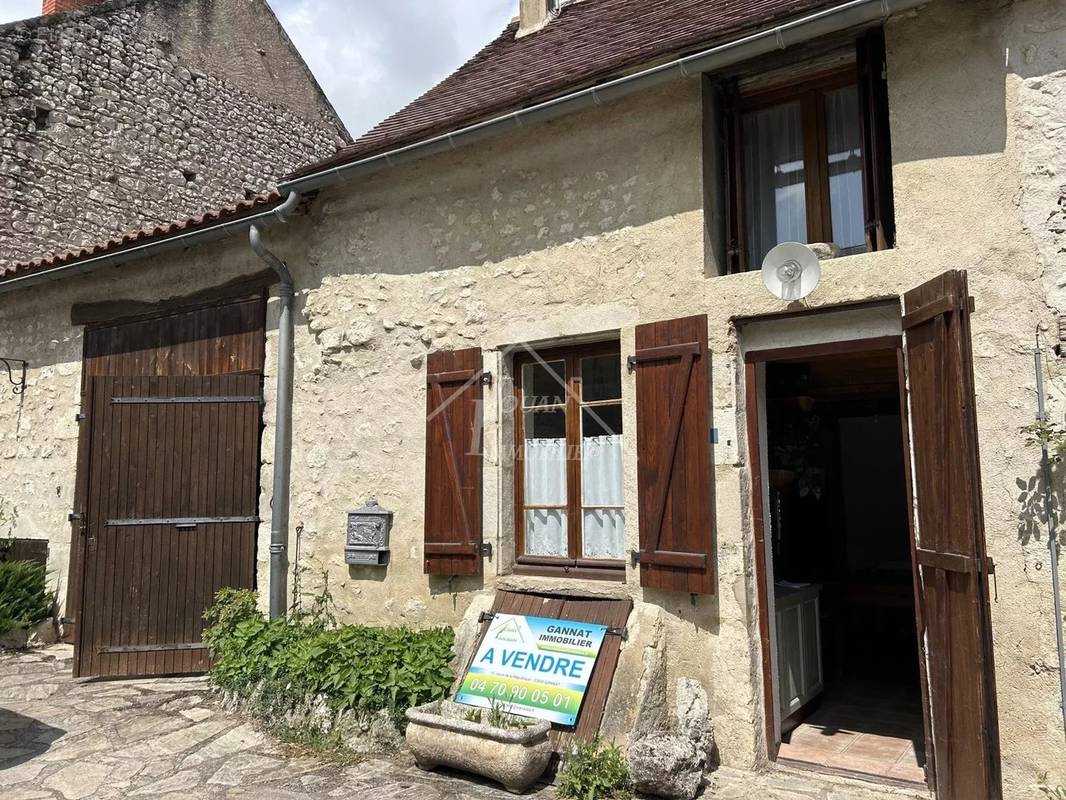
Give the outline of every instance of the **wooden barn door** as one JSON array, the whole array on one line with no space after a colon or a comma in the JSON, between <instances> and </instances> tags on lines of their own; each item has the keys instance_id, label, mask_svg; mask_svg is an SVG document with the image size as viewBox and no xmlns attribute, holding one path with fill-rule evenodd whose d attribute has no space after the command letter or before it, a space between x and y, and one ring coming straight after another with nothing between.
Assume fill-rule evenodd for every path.
<instances>
[{"instance_id":1,"label":"wooden barn door","mask_svg":"<svg viewBox=\"0 0 1066 800\"><path fill-rule=\"evenodd\" d=\"M920 625L924 624L934 756L934 786L939 800L1000 800L1002 793L988 580L991 565L985 546L970 334L970 303L965 272L950 271L905 294L903 319L915 501L916 560L919 573Z\"/></svg>"},{"instance_id":2,"label":"wooden barn door","mask_svg":"<svg viewBox=\"0 0 1066 800\"><path fill-rule=\"evenodd\" d=\"M260 298L91 330L87 333L81 447L75 521L78 592L72 611L76 645L75 676L116 676L202 673L209 666L201 616L220 587L254 588L261 429L263 302Z\"/></svg>"}]
</instances>

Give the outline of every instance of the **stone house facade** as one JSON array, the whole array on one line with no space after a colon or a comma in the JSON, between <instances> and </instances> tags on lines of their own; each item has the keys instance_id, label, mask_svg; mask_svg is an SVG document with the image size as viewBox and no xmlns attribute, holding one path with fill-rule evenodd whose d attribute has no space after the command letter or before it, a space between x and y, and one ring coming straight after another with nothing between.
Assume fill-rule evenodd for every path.
<instances>
[{"instance_id":1,"label":"stone house facade","mask_svg":"<svg viewBox=\"0 0 1066 800\"><path fill-rule=\"evenodd\" d=\"M349 141L348 133L266 2L217 0L207 3L178 0L45 3L43 17L0 25L0 265L89 245L136 230L191 216L267 190L281 175L327 156Z\"/></svg>"},{"instance_id":2,"label":"stone house facade","mask_svg":"<svg viewBox=\"0 0 1066 800\"><path fill-rule=\"evenodd\" d=\"M449 143L447 119L411 129L433 94L329 161L281 182L283 195L354 163L346 178L305 191L299 211L263 233L293 275L296 297L288 559L299 561L306 590L326 575L341 619L368 623L458 626L462 653L503 594L623 603L630 609L599 728L619 741L672 722L674 687L685 678L699 681L709 698L721 764L754 770L781 759L798 736L781 704L784 619L774 618L774 568L786 565L781 489L770 486L776 408L806 407L806 389L777 392L774 381L800 380L779 365L808 365L801 380L817 382L824 367L840 386L867 391L874 372L896 393L896 353L903 359L909 439L906 474L917 481L919 539L904 560L927 592L911 605L924 610L921 681L954 701L939 708L923 688L923 716L934 718L925 763L936 758L930 785L939 797L1032 797L1040 772L1066 781L1047 535L1038 511L1038 459L1019 431L1035 415L1034 336L1055 346L1061 309L1066 11L1053 0L935 0L876 21L884 36L892 210L863 231L871 242L821 262L821 283L802 301L780 300L768 291L758 271L731 269L737 208L729 193L725 84L776 91L800 78L851 69L858 30L849 28L705 75L692 74L465 144ZM79 450L94 446L74 412L86 409L86 376L108 377L97 340L120 341L116 319L177 319L189 304L263 287L262 262L238 237L166 251L176 237L213 231L211 220L146 240L159 246L110 270L89 271L124 250L20 265L0 285L0 353L28 361L25 392L0 396L0 451L18 536L48 538L61 595L80 580L79 542L94 534L66 515L79 507ZM658 506L643 437L674 419L669 405L644 378L649 351L664 347L692 355L686 386L706 387L705 440L676 434L693 455L657 523L683 512L706 513L711 523L674 524L687 538L665 558L645 540L648 509ZM589 402L597 412L619 461L603 503L574 502L573 476L529 484L531 441L568 439ZM255 586L268 593L277 401L279 295L267 302L261 355L248 363L265 375L254 548ZM943 420L932 418L920 331L947 313L967 320L972 369L975 410L963 396ZM345 563L346 513L372 497L395 514L387 566L355 566ZM626 5L618 0L583 0L517 40L514 25L477 60L536 52L537 39L578 23L586 31ZM930 512L937 487L949 486L938 506L955 514L957 497L968 496L983 546L969 556L935 548ZM940 573L983 614L992 645L952 615L947 638L976 647L969 660L933 647L947 612L929 596ZM459 376L477 394L478 448L442 449L443 419L468 432L463 403L442 403L436 388ZM580 380L603 394L551 402L560 389L532 354L550 365L607 359ZM976 313L965 315L965 298L914 306L915 288L965 269ZM772 16L742 20L728 35L739 38L833 5L781 2ZM564 510L572 519L595 510L607 549L590 558L592 521L580 540L557 523ZM217 221L237 226L269 222L279 198L254 203ZM980 442L927 438L974 410ZM1058 362L1047 355L1052 415L1063 413ZM855 372L833 357L857 356L849 341L881 354ZM788 225L788 179L773 192L778 225ZM402 159L408 134L432 142L436 152ZM465 514L459 534L477 529L477 540L447 539L447 523ZM840 487L844 476L818 478L822 496ZM648 580L683 570L688 586ZM973 467L983 493L955 480ZM866 482L884 488L902 480L898 471ZM148 344L113 345L136 361ZM760 239L748 238L749 262L758 267ZM879 494L864 493L862 502L883 511ZM649 427L647 407L657 408L663 425ZM695 319L690 330L653 325ZM887 767L876 780L909 780ZM888 622L846 628L887 632ZM876 529L880 520L867 515L858 529ZM66 610L80 627L78 597ZM785 152L776 175L795 169ZM884 795L924 796L912 787ZM882 404L866 420L894 413ZM951 458L929 472L939 451Z\"/></svg>"}]
</instances>

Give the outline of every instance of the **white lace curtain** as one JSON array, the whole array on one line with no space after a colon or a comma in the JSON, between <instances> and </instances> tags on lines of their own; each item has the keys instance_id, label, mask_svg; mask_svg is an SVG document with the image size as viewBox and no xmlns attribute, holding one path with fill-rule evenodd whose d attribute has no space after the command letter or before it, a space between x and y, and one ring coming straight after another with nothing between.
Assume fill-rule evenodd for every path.
<instances>
[{"instance_id":1,"label":"white lace curtain","mask_svg":"<svg viewBox=\"0 0 1066 800\"><path fill-rule=\"evenodd\" d=\"M618 434L584 438L582 444L582 504L586 506L621 506L623 502L622 436ZM567 502L566 463L566 439L526 439L524 452L525 502L527 506L565 506ZM587 508L583 512L583 556L591 558L622 558L624 551L624 513L622 509ZM528 555L565 557L568 552L568 522L566 509L531 509L526 512L525 550Z\"/></svg>"}]
</instances>

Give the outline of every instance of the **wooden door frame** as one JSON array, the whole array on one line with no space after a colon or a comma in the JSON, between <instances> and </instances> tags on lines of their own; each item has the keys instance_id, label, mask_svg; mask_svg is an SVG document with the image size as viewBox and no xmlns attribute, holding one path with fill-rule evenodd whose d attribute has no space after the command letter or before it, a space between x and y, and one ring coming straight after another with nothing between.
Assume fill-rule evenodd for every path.
<instances>
[{"instance_id":1,"label":"wooden door frame","mask_svg":"<svg viewBox=\"0 0 1066 800\"><path fill-rule=\"evenodd\" d=\"M768 582L771 575L772 562L768 556L766 541L766 510L763 497L766 474L761 445L760 405L759 366L771 363L868 352L894 350L897 356L901 410L901 431L908 504L913 499L910 438L907 434L907 412L903 336L901 334L749 351L743 355L746 440L747 444L754 559L754 573L763 691L764 727L767 755L770 762L777 762L779 743L777 739L778 711L776 703L772 628L773 624ZM927 784L933 779L934 743L929 735L929 698L921 604L915 582L916 622L918 635L923 717L926 731ZM908 531L912 560L912 574L917 581L916 544L913 515L908 513Z\"/></svg>"},{"instance_id":2,"label":"wooden door frame","mask_svg":"<svg viewBox=\"0 0 1066 800\"><path fill-rule=\"evenodd\" d=\"M72 306L72 324L83 327L84 331L167 318L174 315L249 301L261 300L263 309L263 331L264 359L270 280L268 271L236 280L221 286L153 304L120 301ZM77 417L79 427L74 492L71 512L69 516L70 536L66 602L61 620L63 624L63 641L80 646L80 621L84 600L84 579L86 567L84 544L88 511L89 477L92 468L91 449L93 421L91 395L87 390L90 382L87 369L89 337L83 333L80 384L80 410ZM74 658L73 677L80 677L80 658Z\"/></svg>"}]
</instances>

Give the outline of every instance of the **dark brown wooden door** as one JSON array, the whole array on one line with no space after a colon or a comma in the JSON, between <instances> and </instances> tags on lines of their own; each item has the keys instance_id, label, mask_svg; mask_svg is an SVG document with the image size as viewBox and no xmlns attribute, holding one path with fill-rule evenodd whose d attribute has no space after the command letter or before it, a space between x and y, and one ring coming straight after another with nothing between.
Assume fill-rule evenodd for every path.
<instances>
[{"instance_id":1,"label":"dark brown wooden door","mask_svg":"<svg viewBox=\"0 0 1066 800\"><path fill-rule=\"evenodd\" d=\"M120 675L198 672L207 668L206 651L202 648L200 615L215 590L223 585L254 586L255 522L257 509L265 314L265 297L258 295L222 299L207 305L176 307L148 316L99 324L86 329L78 474L72 520L71 569L64 630L76 646L75 675Z\"/></svg>"},{"instance_id":2,"label":"dark brown wooden door","mask_svg":"<svg viewBox=\"0 0 1066 800\"><path fill-rule=\"evenodd\" d=\"M916 501L915 531L921 617L924 626L935 764L935 787L939 800L999 800L1002 796L988 579L989 565L985 547L969 319L970 303L965 272L950 271L907 293L904 298L904 326L914 490Z\"/></svg>"},{"instance_id":3,"label":"dark brown wooden door","mask_svg":"<svg viewBox=\"0 0 1066 800\"><path fill-rule=\"evenodd\" d=\"M203 613L220 587L253 587L258 484L260 415L262 380L259 374L189 377L97 377L89 379L92 460L88 482L83 601L76 667L78 675L124 676L202 672L208 668L208 653L202 641Z\"/></svg>"}]
</instances>

